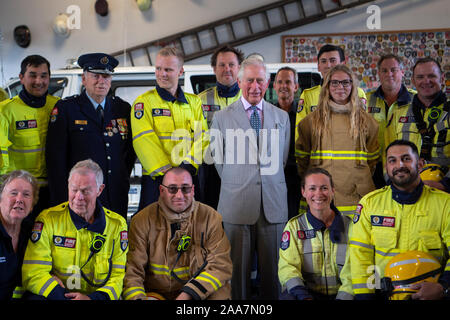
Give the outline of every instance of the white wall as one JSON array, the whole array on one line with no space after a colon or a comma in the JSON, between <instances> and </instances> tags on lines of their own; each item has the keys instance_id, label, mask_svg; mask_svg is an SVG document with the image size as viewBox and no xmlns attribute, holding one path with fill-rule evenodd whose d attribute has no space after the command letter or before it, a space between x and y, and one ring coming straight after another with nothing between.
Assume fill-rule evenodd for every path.
<instances>
[{"instance_id":1,"label":"white wall","mask_svg":"<svg viewBox=\"0 0 450 320\"><path fill-rule=\"evenodd\" d=\"M3 80L0 74L0 84L4 86L4 81L18 74L20 61L29 54L41 54L50 60L53 69L63 67L69 58L75 58L85 52L113 52L163 37L273 2L278 0L154 0L151 9L145 12L139 10L134 0L108 0L110 12L107 17L99 17L94 10L95 0L2 0L0 8L0 61L3 66ZM373 2L381 7L381 30L375 31L407 30L449 28L450 7L447 0L381 0ZM259 52L265 56L267 62L281 62L281 34L308 34L371 31L366 28L367 4L358 8L350 9L347 13L246 44L239 47L246 53ZM57 36L52 29L53 21L57 14L65 12L67 7L74 4L81 8L81 30L73 30L68 39ZM21 48L14 42L13 35L14 27L25 23L31 29L32 41L28 48ZM189 63L209 63L209 56L190 61Z\"/></svg>"},{"instance_id":2,"label":"white wall","mask_svg":"<svg viewBox=\"0 0 450 320\"><path fill-rule=\"evenodd\" d=\"M381 0L361 6L350 9L345 13L320 21L290 30L239 46L245 53L258 52L262 53L268 63L281 62L281 35L288 35L315 34L358 32L377 32L401 30L415 30L438 29L450 28L450 2L447 0ZM369 30L366 25L367 19L370 16L366 12L367 7L372 4L377 4L381 9L381 30ZM209 63L210 56L206 56L190 61L190 63Z\"/></svg>"}]
</instances>

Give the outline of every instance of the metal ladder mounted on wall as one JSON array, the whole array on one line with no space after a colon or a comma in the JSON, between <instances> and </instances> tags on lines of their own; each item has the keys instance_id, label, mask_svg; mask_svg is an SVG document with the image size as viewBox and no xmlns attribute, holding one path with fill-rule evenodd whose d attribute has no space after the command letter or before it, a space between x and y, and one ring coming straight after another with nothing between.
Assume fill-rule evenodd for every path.
<instances>
[{"instance_id":1,"label":"metal ladder mounted on wall","mask_svg":"<svg viewBox=\"0 0 450 320\"><path fill-rule=\"evenodd\" d=\"M307 24L312 23L343 12L351 8L374 1L372 0L283 0L216 21L182 32L110 54L121 61L122 66L126 60L132 66L152 65L157 53L163 46L172 45L178 47L183 53L186 61L213 53L218 46L226 44L236 46L278 33Z\"/></svg>"}]
</instances>

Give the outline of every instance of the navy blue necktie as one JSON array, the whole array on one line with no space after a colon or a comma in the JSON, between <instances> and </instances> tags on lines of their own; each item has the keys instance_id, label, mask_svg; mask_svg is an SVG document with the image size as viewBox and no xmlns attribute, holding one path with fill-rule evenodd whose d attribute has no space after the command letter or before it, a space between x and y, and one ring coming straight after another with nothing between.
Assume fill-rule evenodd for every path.
<instances>
[{"instance_id":1,"label":"navy blue necktie","mask_svg":"<svg viewBox=\"0 0 450 320\"><path fill-rule=\"evenodd\" d=\"M101 105L99 104L96 109L98 116L100 120L100 122L103 126L104 115L104 111Z\"/></svg>"},{"instance_id":2,"label":"navy blue necktie","mask_svg":"<svg viewBox=\"0 0 450 320\"><path fill-rule=\"evenodd\" d=\"M259 131L261 128L261 122L258 110L256 106L251 106L252 111L253 111L250 117L250 123L252 128L256 131L256 135L259 136Z\"/></svg>"}]
</instances>

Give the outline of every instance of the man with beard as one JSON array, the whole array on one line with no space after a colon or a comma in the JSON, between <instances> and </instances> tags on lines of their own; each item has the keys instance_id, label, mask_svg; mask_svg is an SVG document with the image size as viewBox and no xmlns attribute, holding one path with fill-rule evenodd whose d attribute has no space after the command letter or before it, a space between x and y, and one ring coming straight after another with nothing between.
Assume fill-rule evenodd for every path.
<instances>
[{"instance_id":1,"label":"man with beard","mask_svg":"<svg viewBox=\"0 0 450 320\"><path fill-rule=\"evenodd\" d=\"M230 299L231 293L230 281L232 270L232 263L230 257L230 244L222 226L222 219L220 214L212 208L200 202L194 200L194 187L191 174L185 169L180 167L173 167L166 172L159 187L160 195L158 201L149 205L139 212L132 218L130 226L130 249L127 259L123 298L127 300L143 299L154 300L164 299L191 300L221 300Z\"/></svg>"},{"instance_id":2,"label":"man with beard","mask_svg":"<svg viewBox=\"0 0 450 320\"><path fill-rule=\"evenodd\" d=\"M412 299L433 300L448 296L448 289L450 282L450 262L448 249L450 245L450 195L446 193L426 185L422 182L419 173L424 164L424 160L419 158L418 150L414 143L404 140L395 140L386 149L386 168L391 184L368 194L361 199L358 208L353 220L354 224L350 236L350 248L351 274L355 299L372 299L377 297L375 289L371 279L375 277L383 278L385 268L390 259L399 253L415 250L427 252L434 256L441 263L443 271L437 283L423 282L413 285L409 288L417 292L412 295ZM375 274L367 271L372 269L375 264Z\"/></svg>"},{"instance_id":3,"label":"man with beard","mask_svg":"<svg viewBox=\"0 0 450 320\"><path fill-rule=\"evenodd\" d=\"M449 111L450 103L442 89L445 80L445 76L439 62L429 57L418 60L413 68L412 84L417 88L417 93L413 98L412 102L394 109L387 124L385 134L385 139L386 145L397 139L404 139L412 142L418 146L419 150L419 155L428 163L436 164L440 166L442 171L447 174L445 178L439 182L428 181L424 181L425 184L444 190L449 191L450 187L448 170L450 163L450 138Z\"/></svg>"}]
</instances>

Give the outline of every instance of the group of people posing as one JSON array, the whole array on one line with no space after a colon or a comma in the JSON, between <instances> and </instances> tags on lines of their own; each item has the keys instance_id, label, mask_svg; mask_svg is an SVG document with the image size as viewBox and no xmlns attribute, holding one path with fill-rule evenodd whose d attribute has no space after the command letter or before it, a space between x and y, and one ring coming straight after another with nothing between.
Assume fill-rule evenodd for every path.
<instances>
[{"instance_id":1,"label":"group of people posing","mask_svg":"<svg viewBox=\"0 0 450 320\"><path fill-rule=\"evenodd\" d=\"M295 99L299 86L297 72L289 66L278 70L273 85L278 97L277 106L263 100L271 78L261 57L253 55L246 58L240 50L226 45L217 49L210 59L218 83L198 95L183 92L178 80L183 73L183 57L177 48L167 46L158 52L155 63L157 86L137 97L132 106L118 97L108 95L117 59L104 53L91 53L80 56L78 63L83 70L81 94L62 99L49 95L50 63L39 55L29 56L22 61L19 77L24 89L16 96L0 103L1 188L0 193L0 300L15 298L38 300L195 299L374 299L385 296L372 281L374 276L382 278L391 258L413 250L431 254L441 267L435 280L411 284L407 289L413 299L439 299L447 297L450 280L450 187L448 170L450 163L449 103L443 91L444 74L438 61L428 58L418 59L414 65L412 82L417 91L405 87L402 82L404 68L400 57L388 54L378 59L378 74L381 85L373 92L366 93L358 87L356 77L345 63L344 50L332 45L323 45L318 54L318 67L323 79L321 84L302 92L299 101ZM137 157L143 168L139 209L127 225L128 192L131 172ZM439 181L421 179L420 171L430 164L442 174Z\"/></svg>"}]
</instances>

